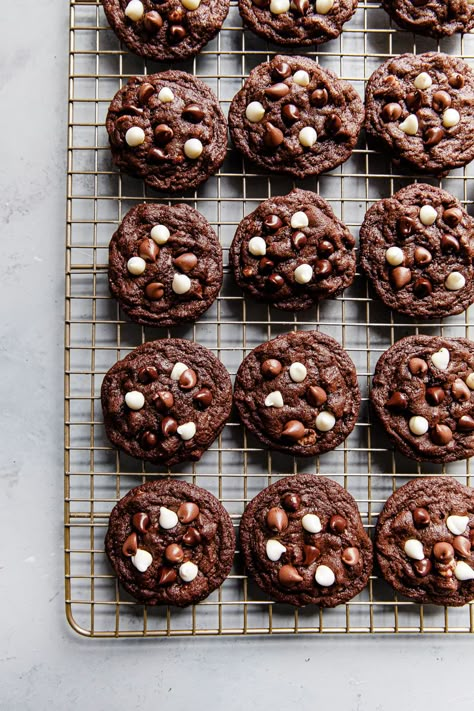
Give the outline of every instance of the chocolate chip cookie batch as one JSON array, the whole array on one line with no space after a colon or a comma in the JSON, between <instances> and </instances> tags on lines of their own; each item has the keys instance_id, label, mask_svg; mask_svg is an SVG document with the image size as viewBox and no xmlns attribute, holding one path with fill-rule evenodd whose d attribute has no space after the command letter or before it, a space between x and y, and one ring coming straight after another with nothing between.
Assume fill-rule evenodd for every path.
<instances>
[{"instance_id":1,"label":"chocolate chip cookie batch","mask_svg":"<svg viewBox=\"0 0 474 711\"><path fill-rule=\"evenodd\" d=\"M237 370L234 393L228 371L209 349L185 339L165 338L144 343L112 366L103 379L101 398L106 433L112 444L128 456L166 467L200 459L221 433L234 403L244 426L266 447L297 457L315 457L336 448L353 432L361 401L355 365L332 337L315 330L283 334L252 349ZM365 106L352 86L308 57L278 55L254 68L229 106L229 127L233 145L255 169L302 179L332 170L350 158L363 126L369 138L388 152L397 166L440 177L474 159L474 73L463 60L433 52L389 58L372 74L366 86ZM364 529L355 499L331 478L297 474L270 485L249 502L240 522L240 545L248 575L272 600L296 606L333 607L354 598L367 584L373 567L372 543ZM106 553L123 588L141 603L185 606L199 602L216 590L231 572L236 540L230 515L209 491L171 478L148 482L128 492L112 510L106 538ZM360 263L379 299L392 310L417 319L442 318L463 312L474 302L474 222L457 199L441 188L417 182L374 204L367 212L360 233ZM222 251L217 235L202 214L188 205L147 203L131 207L109 243L109 290L130 320L147 327L168 327L195 321L217 300L223 277ZM227 150L227 123L216 96L206 84L186 72L174 69L130 78L110 102L106 123L113 160L120 170L144 181L149 188L171 194L193 190L221 169ZM237 284L250 298L295 313L341 294L355 279L355 239L324 199L310 190L294 189L287 195L268 198L240 222L230 248L230 265ZM410 336L394 344L377 363L370 400L380 423L397 449L414 460L446 463L474 455L474 343L461 338ZM419 602L461 606L474 598L474 492L448 477L413 480L395 492L385 504L375 531L375 553L382 576L400 593ZM219 31L230 7L228 0L102 0L110 25L129 50L154 61L180 61L196 55ZM238 0L244 25L261 37L286 47L304 47L335 39L356 10L358 0ZM382 4L401 27L437 37L474 29L474 6L465 0L454 3L399 0Z\"/></svg>"}]
</instances>

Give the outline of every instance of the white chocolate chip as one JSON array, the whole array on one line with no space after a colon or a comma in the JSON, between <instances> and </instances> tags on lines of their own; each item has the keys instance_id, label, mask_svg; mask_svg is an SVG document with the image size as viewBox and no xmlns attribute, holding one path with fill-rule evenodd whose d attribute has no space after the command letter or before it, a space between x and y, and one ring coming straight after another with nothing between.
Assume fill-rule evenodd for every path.
<instances>
[{"instance_id":1,"label":"white chocolate chip","mask_svg":"<svg viewBox=\"0 0 474 711\"><path fill-rule=\"evenodd\" d=\"M474 579L474 571L466 562L462 561L458 561L455 568L454 573L455 577L460 581L465 581Z\"/></svg>"},{"instance_id":2,"label":"white chocolate chip","mask_svg":"<svg viewBox=\"0 0 474 711\"><path fill-rule=\"evenodd\" d=\"M184 371L188 370L188 365L185 364L181 362L176 362L171 372L170 376L172 380L178 381L180 377Z\"/></svg>"},{"instance_id":3,"label":"white chocolate chip","mask_svg":"<svg viewBox=\"0 0 474 711\"><path fill-rule=\"evenodd\" d=\"M164 87L159 91L158 96L158 98L160 102L164 103L168 103L173 101L174 99L174 95L172 91L169 87Z\"/></svg>"},{"instance_id":4,"label":"white chocolate chip","mask_svg":"<svg viewBox=\"0 0 474 711\"><path fill-rule=\"evenodd\" d=\"M153 561L152 555L146 550L138 548L136 554L131 557L131 561L135 568L140 572L145 572L149 568Z\"/></svg>"},{"instance_id":5,"label":"white chocolate chip","mask_svg":"<svg viewBox=\"0 0 474 711\"><path fill-rule=\"evenodd\" d=\"M404 254L402 249L396 246L392 246L386 250L385 256L386 260L389 264L393 266L397 266L403 263L404 259Z\"/></svg>"},{"instance_id":6,"label":"white chocolate chip","mask_svg":"<svg viewBox=\"0 0 474 711\"><path fill-rule=\"evenodd\" d=\"M200 157L203 151L203 144L199 139L195 138L191 138L186 141L184 145L184 152L186 156L190 159L196 159Z\"/></svg>"},{"instance_id":7,"label":"white chocolate chip","mask_svg":"<svg viewBox=\"0 0 474 711\"><path fill-rule=\"evenodd\" d=\"M155 225L152 229L150 233L151 238L159 245L163 245L168 241L170 236L170 232L168 228L164 225L158 224L160 225Z\"/></svg>"},{"instance_id":8,"label":"white chocolate chip","mask_svg":"<svg viewBox=\"0 0 474 711\"><path fill-rule=\"evenodd\" d=\"M315 8L317 13L325 15L333 8L335 0L316 0Z\"/></svg>"},{"instance_id":9,"label":"white chocolate chip","mask_svg":"<svg viewBox=\"0 0 474 711\"><path fill-rule=\"evenodd\" d=\"M177 513L163 506L161 506L159 516L159 524L162 529L168 530L174 528L178 523L178 518Z\"/></svg>"},{"instance_id":10,"label":"white chocolate chip","mask_svg":"<svg viewBox=\"0 0 474 711\"><path fill-rule=\"evenodd\" d=\"M450 354L447 348L443 347L438 351L431 355L431 360L434 366L441 370L446 370L449 364L450 360Z\"/></svg>"},{"instance_id":11,"label":"white chocolate chip","mask_svg":"<svg viewBox=\"0 0 474 711\"><path fill-rule=\"evenodd\" d=\"M299 362L295 362L290 365L289 373L290 377L293 381L298 383L303 381L307 375L307 370L304 364Z\"/></svg>"},{"instance_id":12,"label":"white chocolate chip","mask_svg":"<svg viewBox=\"0 0 474 711\"><path fill-rule=\"evenodd\" d=\"M143 394L139 391L130 391L125 394L125 402L129 409L136 411L142 409L145 403L145 398Z\"/></svg>"},{"instance_id":13,"label":"white chocolate chip","mask_svg":"<svg viewBox=\"0 0 474 711\"><path fill-rule=\"evenodd\" d=\"M293 76L293 81L298 85L304 87L308 86L310 80L309 73L304 70L297 70Z\"/></svg>"},{"instance_id":14,"label":"white chocolate chip","mask_svg":"<svg viewBox=\"0 0 474 711\"><path fill-rule=\"evenodd\" d=\"M290 224L293 229L299 229L307 227L309 224L309 219L306 213L302 211L298 211L291 216Z\"/></svg>"},{"instance_id":15,"label":"white chocolate chip","mask_svg":"<svg viewBox=\"0 0 474 711\"><path fill-rule=\"evenodd\" d=\"M336 421L334 416L331 412L327 411L321 411L317 417L315 423L316 428L320 431L325 432L332 430L334 426Z\"/></svg>"},{"instance_id":16,"label":"white chocolate chip","mask_svg":"<svg viewBox=\"0 0 474 711\"><path fill-rule=\"evenodd\" d=\"M315 514L308 513L303 516L301 522L304 529L310 533L314 534L319 533L322 529L322 525L319 517Z\"/></svg>"},{"instance_id":17,"label":"white chocolate chip","mask_svg":"<svg viewBox=\"0 0 474 711\"><path fill-rule=\"evenodd\" d=\"M290 9L290 0L271 0L269 8L271 13L277 15L282 14L286 12Z\"/></svg>"},{"instance_id":18,"label":"white chocolate chip","mask_svg":"<svg viewBox=\"0 0 474 711\"><path fill-rule=\"evenodd\" d=\"M250 253L255 256L264 256L266 253L266 243L263 238L258 236L254 236L249 240L248 247Z\"/></svg>"},{"instance_id":19,"label":"white chocolate chip","mask_svg":"<svg viewBox=\"0 0 474 711\"><path fill-rule=\"evenodd\" d=\"M462 289L465 285L465 278L462 273L456 271L452 271L447 277L445 281L445 286L448 290L455 291Z\"/></svg>"},{"instance_id":20,"label":"white chocolate chip","mask_svg":"<svg viewBox=\"0 0 474 711\"><path fill-rule=\"evenodd\" d=\"M415 114L410 114L399 126L402 131L406 134L412 136L417 134L418 128L418 120Z\"/></svg>"},{"instance_id":21,"label":"white chocolate chip","mask_svg":"<svg viewBox=\"0 0 474 711\"><path fill-rule=\"evenodd\" d=\"M140 257L133 257L128 260L127 265L127 269L132 275L137 276L142 275L146 268L146 264L145 260Z\"/></svg>"},{"instance_id":22,"label":"white chocolate chip","mask_svg":"<svg viewBox=\"0 0 474 711\"><path fill-rule=\"evenodd\" d=\"M263 118L265 114L265 110L262 104L258 101L254 101L247 104L245 115L248 120L253 123L259 123Z\"/></svg>"},{"instance_id":23,"label":"white chocolate chip","mask_svg":"<svg viewBox=\"0 0 474 711\"><path fill-rule=\"evenodd\" d=\"M181 0L181 4L182 4L184 8L190 11L196 10L200 5L201 4L201 0Z\"/></svg>"},{"instance_id":24,"label":"white chocolate chip","mask_svg":"<svg viewBox=\"0 0 474 711\"><path fill-rule=\"evenodd\" d=\"M437 217L437 213L435 209L430 205L423 205L420 210L419 215L420 220L424 226L428 226L432 225L436 221Z\"/></svg>"},{"instance_id":25,"label":"white chocolate chip","mask_svg":"<svg viewBox=\"0 0 474 711\"><path fill-rule=\"evenodd\" d=\"M471 390L474 390L474 372L471 372L467 377L465 381L468 386ZM474 5L474 0L473 3Z\"/></svg>"},{"instance_id":26,"label":"white chocolate chip","mask_svg":"<svg viewBox=\"0 0 474 711\"><path fill-rule=\"evenodd\" d=\"M417 89L422 90L428 89L432 84L432 80L429 74L425 72L421 72L414 80L414 84Z\"/></svg>"},{"instance_id":27,"label":"white chocolate chip","mask_svg":"<svg viewBox=\"0 0 474 711\"><path fill-rule=\"evenodd\" d=\"M181 564L178 571L180 576L183 581L187 583L192 582L196 578L198 573L198 566L191 561L187 561Z\"/></svg>"},{"instance_id":28,"label":"white chocolate chip","mask_svg":"<svg viewBox=\"0 0 474 711\"><path fill-rule=\"evenodd\" d=\"M313 274L313 270L311 266L307 264L300 264L294 271L295 281L300 284L305 284L311 281Z\"/></svg>"},{"instance_id":29,"label":"white chocolate chip","mask_svg":"<svg viewBox=\"0 0 474 711\"><path fill-rule=\"evenodd\" d=\"M448 128L456 126L460 121L460 114L455 108L449 108L444 111L442 118L442 122L444 127Z\"/></svg>"},{"instance_id":30,"label":"white chocolate chip","mask_svg":"<svg viewBox=\"0 0 474 711\"><path fill-rule=\"evenodd\" d=\"M282 408L284 405L283 397L280 391L273 391L268 394L265 399L265 406L270 407Z\"/></svg>"},{"instance_id":31,"label":"white chocolate chip","mask_svg":"<svg viewBox=\"0 0 474 711\"><path fill-rule=\"evenodd\" d=\"M426 418L422 416L412 416L409 421L409 428L411 432L415 435L420 436L425 435L429 428L429 424Z\"/></svg>"},{"instance_id":32,"label":"white chocolate chip","mask_svg":"<svg viewBox=\"0 0 474 711\"><path fill-rule=\"evenodd\" d=\"M317 141L317 132L312 126L306 126L300 130L298 136L299 141L302 146L307 147L312 147Z\"/></svg>"},{"instance_id":33,"label":"white chocolate chip","mask_svg":"<svg viewBox=\"0 0 474 711\"><path fill-rule=\"evenodd\" d=\"M195 423L191 421L178 426L177 431L178 435L185 441L192 439L196 433L196 427Z\"/></svg>"},{"instance_id":34,"label":"white chocolate chip","mask_svg":"<svg viewBox=\"0 0 474 711\"><path fill-rule=\"evenodd\" d=\"M191 281L187 275L183 274L175 274L173 278L172 285L172 289L175 293L179 295L187 293L191 288Z\"/></svg>"},{"instance_id":35,"label":"white chocolate chip","mask_svg":"<svg viewBox=\"0 0 474 711\"><path fill-rule=\"evenodd\" d=\"M269 539L266 544L266 554L269 559L274 562L278 561L281 558L282 554L286 552L286 548L279 541L275 539Z\"/></svg>"},{"instance_id":36,"label":"white chocolate chip","mask_svg":"<svg viewBox=\"0 0 474 711\"><path fill-rule=\"evenodd\" d=\"M335 580L335 575L333 571L329 567L325 565L321 565L316 568L315 574L315 579L318 584L322 587L328 587L334 584Z\"/></svg>"},{"instance_id":37,"label":"white chocolate chip","mask_svg":"<svg viewBox=\"0 0 474 711\"><path fill-rule=\"evenodd\" d=\"M407 556L412 559L417 560L423 560L425 557L422 542L416 539L408 539L404 545L404 551Z\"/></svg>"},{"instance_id":38,"label":"white chocolate chip","mask_svg":"<svg viewBox=\"0 0 474 711\"><path fill-rule=\"evenodd\" d=\"M133 126L128 129L125 135L125 140L127 144L131 147L135 147L139 146L143 144L145 140L145 133L141 127Z\"/></svg>"},{"instance_id":39,"label":"white chocolate chip","mask_svg":"<svg viewBox=\"0 0 474 711\"><path fill-rule=\"evenodd\" d=\"M450 532L456 535L462 535L465 531L466 528L469 523L469 516L451 515L446 519L446 525Z\"/></svg>"},{"instance_id":40,"label":"white chocolate chip","mask_svg":"<svg viewBox=\"0 0 474 711\"><path fill-rule=\"evenodd\" d=\"M128 4L124 12L127 17L133 21L139 21L143 16L145 11L143 3L139 0L131 0Z\"/></svg>"}]
</instances>

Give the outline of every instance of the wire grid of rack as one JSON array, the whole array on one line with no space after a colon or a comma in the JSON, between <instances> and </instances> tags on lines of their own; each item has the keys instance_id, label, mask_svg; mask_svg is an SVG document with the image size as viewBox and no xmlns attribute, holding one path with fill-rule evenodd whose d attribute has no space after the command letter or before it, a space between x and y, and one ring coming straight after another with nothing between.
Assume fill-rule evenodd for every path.
<instances>
[{"instance_id":1,"label":"wire grid of rack","mask_svg":"<svg viewBox=\"0 0 474 711\"><path fill-rule=\"evenodd\" d=\"M204 487L216 494L230 512L236 530L245 504L260 490L279 477L308 471L337 479L356 497L366 529L371 530L389 493L413 476L451 474L470 484L470 461L448 465L419 465L394 452L371 418L367 397L374 366L381 353L400 337L417 332L470 337L469 313L438 322L414 323L408 318L396 316L371 297L365 278L358 274L354 283L341 297L294 316L245 300L234 284L227 266L228 249L238 222L268 196L287 193L296 183L321 194L356 235L369 204L412 182L415 177L399 174L386 158L369 149L363 136L350 160L329 174L297 183L287 179L256 175L230 147L221 171L196 192L170 199L146 190L141 182L118 174L112 166L104 121L110 99L129 76L166 68L142 60L123 50L107 24L99 0L70 0L70 30L66 266L65 401L65 591L67 619L78 633L92 637L139 637L325 633L383 633L474 632L474 607L448 609L417 605L399 597L374 574L366 590L350 602L331 611L314 608L299 610L273 603L247 579L237 550L232 573L222 587L199 605L183 610L139 605L120 588L106 560L103 541L111 508L130 488L148 479L171 474ZM112 364L142 342L170 335L193 339L213 350L233 375L244 356L257 344L288 330L318 328L339 340L356 364L363 404L355 430L341 447L316 459L299 460L266 451L241 426L235 413L216 442L199 463L182 465L170 472L134 460L112 449L105 436L99 399L102 377ZM128 208L140 201L186 201L201 211L217 231L224 249L224 286L216 303L196 324L172 329L150 329L126 322L107 290L107 249L109 240ZM340 37L307 54L353 83L362 96L368 76L386 57L408 51L442 50L473 60L474 37L455 37L440 43L395 29L378 3L362 3ZM250 69L280 50L244 31L234 1L221 33L197 58L179 66L206 81L216 93L225 112ZM467 167L438 182L426 179L451 191L469 208L472 203L470 184L473 167Z\"/></svg>"}]
</instances>

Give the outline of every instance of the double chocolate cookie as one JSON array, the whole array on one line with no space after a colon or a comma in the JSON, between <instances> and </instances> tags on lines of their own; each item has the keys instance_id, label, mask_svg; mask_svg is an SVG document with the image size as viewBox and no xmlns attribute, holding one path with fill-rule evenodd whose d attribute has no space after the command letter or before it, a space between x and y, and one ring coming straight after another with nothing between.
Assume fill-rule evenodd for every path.
<instances>
[{"instance_id":1,"label":"double chocolate cookie","mask_svg":"<svg viewBox=\"0 0 474 711\"><path fill-rule=\"evenodd\" d=\"M234 400L243 423L268 447L296 456L314 456L335 448L348 436L355 426L360 406L360 396L354 364L339 344L331 337L316 331L300 331L282 335L258 346L244 359L237 372L234 393Z\"/></svg>"},{"instance_id":2,"label":"double chocolate cookie","mask_svg":"<svg viewBox=\"0 0 474 711\"><path fill-rule=\"evenodd\" d=\"M205 218L187 204L177 204L171 207L157 204L140 204L129 211L111 241L109 247L109 285L112 294L132 320L143 325L156 326L169 326L195 320L212 305L222 284L222 251L217 237Z\"/></svg>"},{"instance_id":3,"label":"double chocolate cookie","mask_svg":"<svg viewBox=\"0 0 474 711\"><path fill-rule=\"evenodd\" d=\"M245 25L258 35L271 42L285 46L294 46L298 47L319 44L336 38L340 35L343 26L353 15L357 7L357 0L296 0L292 2L288 0L239 0L239 10Z\"/></svg>"},{"instance_id":4,"label":"double chocolate cookie","mask_svg":"<svg viewBox=\"0 0 474 711\"><path fill-rule=\"evenodd\" d=\"M232 138L236 147L243 155L265 171L276 173L283 173L300 178L321 173L339 165L349 158L355 145L364 117L363 105L357 93L349 83L338 78L333 72L323 69L314 61L305 57L276 56L271 61L260 64L251 72L243 87L233 99L229 112L229 123Z\"/></svg>"},{"instance_id":5,"label":"double chocolate cookie","mask_svg":"<svg viewBox=\"0 0 474 711\"><path fill-rule=\"evenodd\" d=\"M101 395L106 432L112 444L133 457L170 466L186 460L197 461L221 432L230 413L232 401L232 388L229 375L223 365L209 350L198 344L182 339L163 339L143 344L113 366L104 377Z\"/></svg>"},{"instance_id":6,"label":"double chocolate cookie","mask_svg":"<svg viewBox=\"0 0 474 711\"><path fill-rule=\"evenodd\" d=\"M469 458L474 454L474 343L469 340L418 335L404 338L397 342L382 355L377 364L371 394L371 400L379 419L397 448L405 455L418 461L445 462Z\"/></svg>"},{"instance_id":7,"label":"double chocolate cookie","mask_svg":"<svg viewBox=\"0 0 474 711\"><path fill-rule=\"evenodd\" d=\"M312 475L299 475L283 479L263 490L249 503L242 517L240 528L240 541L247 571L256 582L273 600L297 606L316 604L322 607L333 607L351 599L366 586L372 569L372 544L363 527L356 501L346 490L330 479Z\"/></svg>"},{"instance_id":8,"label":"double chocolate cookie","mask_svg":"<svg viewBox=\"0 0 474 711\"><path fill-rule=\"evenodd\" d=\"M462 312L474 301L474 222L465 211L457 199L445 191L427 184L413 184L395 193L392 197L378 201L367 211L360 233L360 247L361 263L381 300L389 307L404 314L422 319L448 316Z\"/></svg>"},{"instance_id":9,"label":"double chocolate cookie","mask_svg":"<svg viewBox=\"0 0 474 711\"><path fill-rule=\"evenodd\" d=\"M216 498L209 492L197 486L176 480L161 480L146 483L133 489L117 503L111 513L105 543L107 555L122 586L139 601L150 605L163 604L183 607L201 601L222 584L230 571L235 550L235 540L232 522L227 512Z\"/></svg>"},{"instance_id":10,"label":"double chocolate cookie","mask_svg":"<svg viewBox=\"0 0 474 711\"><path fill-rule=\"evenodd\" d=\"M109 23L116 34L132 53L157 61L183 60L196 55L206 43L212 39L220 29L229 9L229 0L101 0Z\"/></svg>"},{"instance_id":11,"label":"double chocolate cookie","mask_svg":"<svg viewBox=\"0 0 474 711\"><path fill-rule=\"evenodd\" d=\"M256 210L241 221L231 246L230 261L238 285L258 300L269 303L280 309L293 311L307 309L322 299L336 296L352 283L355 273L354 239L347 227L336 217L328 203L313 192L295 189L289 195L269 199L260 204Z\"/></svg>"},{"instance_id":12,"label":"double chocolate cookie","mask_svg":"<svg viewBox=\"0 0 474 711\"><path fill-rule=\"evenodd\" d=\"M366 86L366 131L381 142L395 157L418 171L440 175L467 164L474 158L474 73L467 63L461 59L441 53L431 52L419 55L407 54L386 60L371 76Z\"/></svg>"},{"instance_id":13,"label":"double chocolate cookie","mask_svg":"<svg viewBox=\"0 0 474 711\"><path fill-rule=\"evenodd\" d=\"M379 517L376 529L375 544L378 564L383 576L398 592L420 603L431 603L441 605L462 606L474 598L474 490L451 478L421 478L410 481L395 492L387 501Z\"/></svg>"},{"instance_id":14,"label":"double chocolate cookie","mask_svg":"<svg viewBox=\"0 0 474 711\"><path fill-rule=\"evenodd\" d=\"M437 38L449 36L457 32L462 33L469 33L474 27L474 6L467 0L382 0L382 6L400 27L412 32Z\"/></svg>"},{"instance_id":15,"label":"double chocolate cookie","mask_svg":"<svg viewBox=\"0 0 474 711\"><path fill-rule=\"evenodd\" d=\"M190 74L175 70L151 75L133 77L116 94L109 107L106 124L114 162L123 171L144 180L147 185L161 191L180 192L196 187L216 172L223 162L226 154L227 140L226 122L216 97L206 84Z\"/></svg>"}]
</instances>

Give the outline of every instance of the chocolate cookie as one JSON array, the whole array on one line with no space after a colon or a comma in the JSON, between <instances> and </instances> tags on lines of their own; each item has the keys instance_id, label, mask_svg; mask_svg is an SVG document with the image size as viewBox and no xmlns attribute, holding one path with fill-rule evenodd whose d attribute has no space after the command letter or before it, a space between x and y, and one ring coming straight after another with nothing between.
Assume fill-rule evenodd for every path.
<instances>
[{"instance_id":1,"label":"chocolate cookie","mask_svg":"<svg viewBox=\"0 0 474 711\"><path fill-rule=\"evenodd\" d=\"M379 419L397 448L405 455L418 461L446 462L468 458L474 454L474 349L474 343L469 340L418 335L406 337L397 342L382 355L376 366L371 395L371 400Z\"/></svg>"},{"instance_id":2,"label":"chocolate cookie","mask_svg":"<svg viewBox=\"0 0 474 711\"><path fill-rule=\"evenodd\" d=\"M116 94L109 107L106 122L114 162L123 171L144 180L147 185L160 191L181 192L196 187L218 171L225 158L227 142L226 122L216 97L206 84L190 74L175 70L151 75L133 77Z\"/></svg>"},{"instance_id":3,"label":"chocolate cookie","mask_svg":"<svg viewBox=\"0 0 474 711\"><path fill-rule=\"evenodd\" d=\"M271 61L260 64L251 72L243 87L232 100L229 112L229 123L232 138L237 149L260 168L272 173L283 173L300 178L321 173L337 166L349 158L355 145L364 117L363 105L357 93L349 83L338 78L333 72L324 69L312 60L305 57L276 56Z\"/></svg>"},{"instance_id":4,"label":"chocolate cookie","mask_svg":"<svg viewBox=\"0 0 474 711\"><path fill-rule=\"evenodd\" d=\"M133 457L170 466L186 460L197 461L221 432L230 413L232 401L232 388L229 375L223 365L207 348L184 339L164 339L142 344L111 368L104 377L101 395L106 432L112 444Z\"/></svg>"},{"instance_id":5,"label":"chocolate cookie","mask_svg":"<svg viewBox=\"0 0 474 711\"><path fill-rule=\"evenodd\" d=\"M347 227L336 217L328 203L313 192L295 189L289 195L269 199L260 204L256 210L241 221L230 248L230 262L238 285L259 301L268 302L281 309L293 311L307 309L322 299L335 296L352 283L355 273L355 241Z\"/></svg>"},{"instance_id":6,"label":"chocolate cookie","mask_svg":"<svg viewBox=\"0 0 474 711\"><path fill-rule=\"evenodd\" d=\"M129 211L111 241L109 247L109 284L112 295L119 301L120 305L133 321L148 326L169 326L188 321L194 321L214 303L222 283L222 252L218 238L204 217L187 204L177 204L171 207L157 204L140 204Z\"/></svg>"},{"instance_id":7,"label":"chocolate cookie","mask_svg":"<svg viewBox=\"0 0 474 711\"><path fill-rule=\"evenodd\" d=\"M381 300L392 309L419 319L440 318L462 312L474 301L474 222L467 214L457 199L445 191L427 184L413 184L399 191L390 198L378 201L367 211L360 233L360 247L361 263Z\"/></svg>"},{"instance_id":8,"label":"chocolate cookie","mask_svg":"<svg viewBox=\"0 0 474 711\"><path fill-rule=\"evenodd\" d=\"M229 10L229 0L146 0L101 0L109 23L116 34L131 52L155 61L179 61L194 56L218 33Z\"/></svg>"},{"instance_id":9,"label":"chocolate cookie","mask_svg":"<svg viewBox=\"0 0 474 711\"><path fill-rule=\"evenodd\" d=\"M260 492L248 505L242 517L240 528L240 542L247 570L256 583L274 600L297 606L316 604L322 607L333 607L351 599L366 586L372 569L373 556L371 542L363 527L356 501L347 491L331 479L312 475L297 475L280 480Z\"/></svg>"},{"instance_id":10,"label":"chocolate cookie","mask_svg":"<svg viewBox=\"0 0 474 711\"><path fill-rule=\"evenodd\" d=\"M235 539L232 523L228 513L216 498L209 492L197 486L176 480L161 480L148 482L133 489L120 500L111 512L105 543L107 555L122 586L139 601L150 605L163 604L183 607L201 601L222 584L230 571L235 550Z\"/></svg>"},{"instance_id":11,"label":"chocolate cookie","mask_svg":"<svg viewBox=\"0 0 474 711\"><path fill-rule=\"evenodd\" d=\"M453 169L466 165L474 158L474 72L464 60L444 54L432 52L418 55L406 54L386 60L371 76L366 86L366 131L380 141L395 157L418 171L442 175Z\"/></svg>"},{"instance_id":12,"label":"chocolate cookie","mask_svg":"<svg viewBox=\"0 0 474 711\"><path fill-rule=\"evenodd\" d=\"M431 603L440 605L461 606L474 599L474 552L470 549L474 543L474 491L451 478L416 478L400 488L388 499L378 519L375 542L378 563L383 576L398 592L421 603Z\"/></svg>"},{"instance_id":13,"label":"chocolate cookie","mask_svg":"<svg viewBox=\"0 0 474 711\"><path fill-rule=\"evenodd\" d=\"M245 25L258 35L271 42L285 46L304 46L320 44L336 38L340 35L343 26L353 15L357 7L357 0L317 0L311 3L307 0L296 0L292 2L288 0L239 0L239 10Z\"/></svg>"},{"instance_id":14,"label":"chocolate cookie","mask_svg":"<svg viewBox=\"0 0 474 711\"><path fill-rule=\"evenodd\" d=\"M244 359L237 372L234 393L234 400L243 423L268 447L296 456L314 456L335 448L348 436L355 426L360 406L360 396L355 367L348 355L332 337L316 331L300 331L282 335L258 346Z\"/></svg>"},{"instance_id":15,"label":"chocolate cookie","mask_svg":"<svg viewBox=\"0 0 474 711\"><path fill-rule=\"evenodd\" d=\"M399 26L409 31L438 38L449 36L457 32L462 33L469 33L474 27L474 6L467 0L382 0L382 5L391 17L396 21Z\"/></svg>"}]
</instances>

